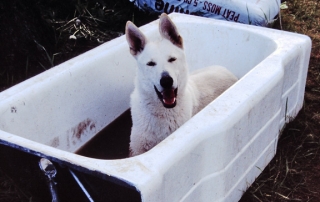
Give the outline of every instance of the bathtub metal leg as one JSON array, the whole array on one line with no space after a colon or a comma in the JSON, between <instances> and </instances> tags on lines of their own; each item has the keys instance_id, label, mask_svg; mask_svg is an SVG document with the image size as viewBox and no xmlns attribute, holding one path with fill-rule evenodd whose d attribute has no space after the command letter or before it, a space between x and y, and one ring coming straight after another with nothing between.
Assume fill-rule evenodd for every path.
<instances>
[{"instance_id":1,"label":"bathtub metal leg","mask_svg":"<svg viewBox=\"0 0 320 202\"><path fill-rule=\"evenodd\" d=\"M71 174L79 186L87 197L90 202L94 202L94 201L88 192L79 179L76 175L72 170L68 169Z\"/></svg>"},{"instance_id":2,"label":"bathtub metal leg","mask_svg":"<svg viewBox=\"0 0 320 202\"><path fill-rule=\"evenodd\" d=\"M41 158L39 162L39 166L40 168L44 173L47 177L48 179L49 189L51 193L52 198L52 202L59 202L57 192L56 183L54 180L54 178L57 173L56 169L52 163L52 162L47 159L43 158Z\"/></svg>"}]
</instances>

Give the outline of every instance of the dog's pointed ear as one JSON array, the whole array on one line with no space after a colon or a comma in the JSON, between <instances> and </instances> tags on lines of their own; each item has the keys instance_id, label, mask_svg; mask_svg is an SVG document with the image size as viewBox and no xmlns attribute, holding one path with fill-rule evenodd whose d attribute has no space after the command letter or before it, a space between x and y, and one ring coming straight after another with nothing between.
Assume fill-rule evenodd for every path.
<instances>
[{"instance_id":1,"label":"dog's pointed ear","mask_svg":"<svg viewBox=\"0 0 320 202\"><path fill-rule=\"evenodd\" d=\"M144 35L132 22L128 21L126 24L125 32L127 41L129 45L130 49L130 53L134 56L138 55L141 51L142 52L145 46L146 42L146 38Z\"/></svg>"},{"instance_id":2,"label":"dog's pointed ear","mask_svg":"<svg viewBox=\"0 0 320 202\"><path fill-rule=\"evenodd\" d=\"M160 15L159 31L161 35L161 36L171 41L172 43L180 48L183 48L183 40L178 31L175 25L168 16L168 15L164 13Z\"/></svg>"}]
</instances>

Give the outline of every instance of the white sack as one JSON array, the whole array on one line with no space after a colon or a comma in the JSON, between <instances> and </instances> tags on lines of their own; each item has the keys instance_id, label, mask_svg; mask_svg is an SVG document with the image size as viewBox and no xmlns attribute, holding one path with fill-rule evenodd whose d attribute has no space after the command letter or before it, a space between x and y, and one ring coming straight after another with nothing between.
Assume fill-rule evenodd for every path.
<instances>
[{"instance_id":1,"label":"white sack","mask_svg":"<svg viewBox=\"0 0 320 202\"><path fill-rule=\"evenodd\" d=\"M202 0L133 0L135 5L140 9L144 11L154 12L159 13L168 13L177 12L189 14L230 21L261 26L267 26L272 23L279 12L280 8L280 0L206 0L208 1Z\"/></svg>"}]
</instances>

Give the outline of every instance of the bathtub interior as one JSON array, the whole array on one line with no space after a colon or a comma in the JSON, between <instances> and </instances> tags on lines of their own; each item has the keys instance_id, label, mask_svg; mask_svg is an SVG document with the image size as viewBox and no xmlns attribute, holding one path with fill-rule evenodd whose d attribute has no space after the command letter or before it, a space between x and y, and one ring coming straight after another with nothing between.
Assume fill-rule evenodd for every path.
<instances>
[{"instance_id":1,"label":"bathtub interior","mask_svg":"<svg viewBox=\"0 0 320 202\"><path fill-rule=\"evenodd\" d=\"M132 92L136 66L135 60L129 53L128 47L124 35L98 47L32 78L5 91L0 94L0 131L13 136L17 136L59 149L68 152L76 152L91 139L118 117L129 109L130 93ZM211 20L200 23L196 20L184 21L179 18L176 24L183 38L190 71L214 64L225 66L234 73L237 77L241 78L276 50L277 46L275 42L269 38L246 29L246 27L236 28L229 24L215 23ZM127 156L131 123L130 119L126 118L126 123L118 125L119 129L127 128L126 132L111 133L104 141L113 145L122 144L121 148L115 156L109 154L107 158L122 158ZM140 28L146 35L151 37L158 37L158 25L156 21ZM101 146L107 153L118 147ZM118 143L112 142L120 139Z\"/></svg>"}]
</instances>

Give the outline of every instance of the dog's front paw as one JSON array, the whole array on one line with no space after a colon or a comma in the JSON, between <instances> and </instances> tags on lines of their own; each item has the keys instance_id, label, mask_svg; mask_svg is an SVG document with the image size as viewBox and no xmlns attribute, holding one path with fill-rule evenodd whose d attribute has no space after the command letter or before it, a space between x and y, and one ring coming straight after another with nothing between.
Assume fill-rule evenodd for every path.
<instances>
[{"instance_id":1,"label":"dog's front paw","mask_svg":"<svg viewBox=\"0 0 320 202\"><path fill-rule=\"evenodd\" d=\"M155 144L150 143L146 142L139 144L133 144L133 142L130 143L129 152L129 157L131 157L139 155L144 153L152 149L155 145Z\"/></svg>"}]
</instances>

